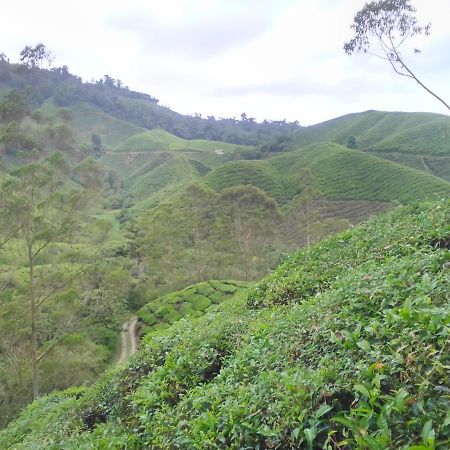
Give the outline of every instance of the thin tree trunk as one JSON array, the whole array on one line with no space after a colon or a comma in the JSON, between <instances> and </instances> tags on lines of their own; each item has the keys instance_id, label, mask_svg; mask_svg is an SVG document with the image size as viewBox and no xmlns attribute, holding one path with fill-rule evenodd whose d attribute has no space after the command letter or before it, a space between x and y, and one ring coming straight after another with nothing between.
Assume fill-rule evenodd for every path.
<instances>
[{"instance_id":1,"label":"thin tree trunk","mask_svg":"<svg viewBox=\"0 0 450 450\"><path fill-rule=\"evenodd\" d=\"M37 328L36 324L37 310L34 287L34 265L33 250L31 245L28 245L29 278L30 286L31 326L31 330L32 334L31 339L32 350L31 354L32 358L32 379L33 399L36 399L39 395L39 376L38 369L37 346Z\"/></svg>"}]
</instances>

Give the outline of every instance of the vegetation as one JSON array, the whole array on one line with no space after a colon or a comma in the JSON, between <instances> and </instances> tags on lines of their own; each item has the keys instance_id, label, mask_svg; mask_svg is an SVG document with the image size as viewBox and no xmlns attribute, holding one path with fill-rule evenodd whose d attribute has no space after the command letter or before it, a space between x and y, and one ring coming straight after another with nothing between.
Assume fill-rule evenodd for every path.
<instances>
[{"instance_id":1,"label":"vegetation","mask_svg":"<svg viewBox=\"0 0 450 450\"><path fill-rule=\"evenodd\" d=\"M151 333L144 338L141 349L125 367L112 371L87 391L71 391L46 397L33 404L0 435L2 446L17 448L164 448L352 448L444 449L450 441L450 418L448 413L449 313L448 282L450 205L449 200L402 208L295 255L255 289L249 296L239 295L198 319L178 321L168 329Z\"/></svg>"},{"instance_id":2,"label":"vegetation","mask_svg":"<svg viewBox=\"0 0 450 450\"><path fill-rule=\"evenodd\" d=\"M367 3L355 16L352 27L355 32L355 37L344 45L344 50L350 55L356 52L360 52L372 54L389 62L393 70L399 75L413 80L434 97L450 111L450 105L434 92L424 85L413 71L402 53L404 43L418 35L425 34L427 37L430 33L431 24L420 26L415 16L416 10L409 0L375 0ZM418 49L414 47L414 53L421 53Z\"/></svg>"},{"instance_id":3,"label":"vegetation","mask_svg":"<svg viewBox=\"0 0 450 450\"><path fill-rule=\"evenodd\" d=\"M8 424L33 397L76 386L89 386L113 363L123 322L138 313L145 343L129 367L113 370L98 387L66 390L40 399L0 439L1 448L61 447L57 439L65 440L64 447L108 447L101 439L119 439L110 443L111 448L143 447L141 439L160 447L238 446L299 446L301 440L323 442L328 438L318 416L290 437L285 436L293 417L261 419L268 411L264 403L290 407L287 400L268 401L266 392L284 392L278 384L293 367L285 365L301 316L311 328L311 337L327 347L315 333L312 308L323 314L323 326L338 327L331 303L340 304L333 283L365 268L384 233L350 231L352 247L344 251L334 240L317 250L312 244L374 214L419 199L450 196L449 172L448 117L433 115L367 112L304 129L284 122L257 122L243 114L239 120L183 116L160 106L155 98L128 90L121 81L107 76L95 83L84 83L64 68L42 69L52 58L43 45L27 48L21 64L11 64L0 56L0 222L0 426ZM247 282L256 282L287 258L287 254L305 245L312 250L290 260L263 283L246 299ZM212 432L202 422L209 407L223 429ZM23 420L43 425L43 433L28 437ZM351 350L348 355L337 351L347 367L363 364ZM298 413L305 418L319 403L314 393L300 389L314 403ZM294 377L318 377L315 366L301 369ZM257 335L270 323L270 350ZM409 213L405 213L404 236L422 236L408 227ZM403 240L401 227L383 248ZM309 297L325 291L330 303ZM339 439L354 439L340 428L335 432ZM305 358L314 359L310 345L305 341ZM239 428L244 423L257 425L251 433ZM194 396L204 388L206 406ZM297 299L312 305L291 306ZM199 435L186 438L187 427ZM170 428L184 421L179 433ZM218 403L228 404L231 417ZM245 411L249 404L255 405L247 417ZM345 375L335 381L344 386ZM150 438L153 429L164 430ZM235 390L228 400L224 393ZM297 261L298 272L289 261ZM91 437L81 431L93 430Z\"/></svg>"},{"instance_id":4,"label":"vegetation","mask_svg":"<svg viewBox=\"0 0 450 450\"><path fill-rule=\"evenodd\" d=\"M137 315L140 322L144 327L141 331L141 335L153 330L169 327L176 321L186 317L193 318L200 317L213 306L219 304L233 296L246 290L249 284L243 282L227 281L209 281L195 284L180 291L176 291L151 301L138 310Z\"/></svg>"},{"instance_id":5,"label":"vegetation","mask_svg":"<svg viewBox=\"0 0 450 450\"><path fill-rule=\"evenodd\" d=\"M44 69L43 64L52 60L51 54L42 43L34 47L28 45L22 53L19 64L11 64L5 56L0 61L0 86L4 84L19 91L29 87L33 95L34 106L39 107L50 100L59 107L65 107L75 110L88 104L99 112L112 116L122 122L127 122L143 129L154 129L161 128L171 133L186 139L206 139L229 142L234 144L253 145L260 144L264 139L286 135L299 127L297 122L288 123L284 120L276 121L265 120L261 123L243 113L240 118L216 118L212 116L204 118L197 114L193 116L184 116L158 104L158 100L150 95L139 93L131 90L120 81L108 75L93 83L83 83L81 78L70 73L67 66Z\"/></svg>"}]
</instances>

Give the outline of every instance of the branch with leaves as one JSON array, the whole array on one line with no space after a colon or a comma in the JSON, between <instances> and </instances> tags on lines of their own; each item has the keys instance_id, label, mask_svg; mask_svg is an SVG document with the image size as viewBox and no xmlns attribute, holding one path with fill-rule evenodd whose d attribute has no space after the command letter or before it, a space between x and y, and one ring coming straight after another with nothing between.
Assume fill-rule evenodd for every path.
<instances>
[{"instance_id":1,"label":"branch with leaves","mask_svg":"<svg viewBox=\"0 0 450 450\"><path fill-rule=\"evenodd\" d=\"M425 90L440 102L450 111L450 105L422 82L407 63L403 54L404 44L413 37L420 35L430 36L431 23L424 26L419 25L416 15L416 10L409 0L379 0L366 3L364 7L356 13L352 27L356 35L348 42L344 44L344 51L350 55L360 52L369 54L389 62L394 72L401 76L409 78L415 81ZM420 53L420 49L414 48L414 54Z\"/></svg>"}]
</instances>

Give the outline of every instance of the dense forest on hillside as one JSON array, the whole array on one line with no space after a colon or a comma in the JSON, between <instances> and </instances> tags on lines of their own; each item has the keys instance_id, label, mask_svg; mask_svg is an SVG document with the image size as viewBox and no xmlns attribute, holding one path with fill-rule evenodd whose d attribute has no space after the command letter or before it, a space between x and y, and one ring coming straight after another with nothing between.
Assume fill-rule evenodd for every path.
<instances>
[{"instance_id":1,"label":"dense forest on hillside","mask_svg":"<svg viewBox=\"0 0 450 450\"><path fill-rule=\"evenodd\" d=\"M120 81L108 75L97 81L85 82L79 77L70 73L67 66L44 69L37 66L28 67L23 64L10 64L4 57L0 62L0 91L7 86L26 93L30 103L34 109L39 108L48 99L52 97L56 106L71 108L73 105L86 102L94 105L107 114L146 129L161 128L186 139L206 139L248 145L258 145L270 138L272 148L278 148L287 134L299 128L298 122L274 121L265 120L260 123L243 113L240 118L217 118L210 116L203 118L198 114L193 116L181 115L159 104L159 100L150 95L132 91Z\"/></svg>"}]
</instances>

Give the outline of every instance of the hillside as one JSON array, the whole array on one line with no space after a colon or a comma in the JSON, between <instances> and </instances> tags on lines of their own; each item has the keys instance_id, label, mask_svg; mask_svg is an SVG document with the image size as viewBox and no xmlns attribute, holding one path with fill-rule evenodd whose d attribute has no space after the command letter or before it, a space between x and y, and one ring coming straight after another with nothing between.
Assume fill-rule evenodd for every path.
<instances>
[{"instance_id":1,"label":"hillside","mask_svg":"<svg viewBox=\"0 0 450 450\"><path fill-rule=\"evenodd\" d=\"M220 118L183 115L159 104L159 100L150 95L130 90L122 81L114 79L108 75L94 82L83 82L81 78L69 72L67 67L54 67L47 70L36 67L28 68L21 64L11 64L2 59L0 63L0 96L7 94L11 89L27 92L35 108L42 107L47 112L52 110L52 104L73 110L84 141L90 143L89 131L98 128L94 133L105 137L108 145L110 141L108 129L114 135L123 130L125 137L131 127L142 130L160 128L186 139L206 139L229 142L237 144L257 145L268 138L284 136L300 127L297 122L289 123L283 120L259 123L245 115L239 120L232 118Z\"/></svg>"},{"instance_id":2,"label":"hillside","mask_svg":"<svg viewBox=\"0 0 450 450\"><path fill-rule=\"evenodd\" d=\"M450 118L444 115L421 113L368 111L363 113L351 114L316 125L304 128L294 133L288 148L293 149L321 141L329 141L366 151L410 167L425 171L439 177L449 180L450 174Z\"/></svg>"},{"instance_id":3,"label":"hillside","mask_svg":"<svg viewBox=\"0 0 450 450\"><path fill-rule=\"evenodd\" d=\"M301 171L309 168L315 179L316 187L326 199L339 200L365 200L391 202L396 201L404 203L434 194L441 195L448 195L450 184L431 175L390 162L358 150L353 150L336 144L324 142L310 145L261 161L248 161L230 162L209 173L206 177L206 183L218 190L235 185L248 183L258 186L280 202L285 203L290 200L298 193Z\"/></svg>"},{"instance_id":4,"label":"hillside","mask_svg":"<svg viewBox=\"0 0 450 450\"><path fill-rule=\"evenodd\" d=\"M201 316L222 302L229 299L238 293L242 293L248 289L250 284L242 282L209 280L208 282L202 282L186 288L180 291L176 291L151 301L138 310L137 314L141 328L141 335L159 329L166 328L182 318L196 318Z\"/></svg>"},{"instance_id":5,"label":"hillside","mask_svg":"<svg viewBox=\"0 0 450 450\"><path fill-rule=\"evenodd\" d=\"M195 320L181 320L168 329L148 334L127 366L110 372L93 387L52 394L35 402L0 434L0 443L7 448L181 448L348 448L445 449L450 442L449 400L447 395L449 354L449 242L450 204L448 200L403 208L329 239L307 251L296 253L249 294L227 301L215 311Z\"/></svg>"},{"instance_id":6,"label":"hillside","mask_svg":"<svg viewBox=\"0 0 450 450\"><path fill-rule=\"evenodd\" d=\"M31 401L35 386L40 396L72 386L89 385L114 364L123 323L139 314L143 333L169 327L183 317L190 320L216 309L216 302L240 305L234 290L255 283L288 258L289 254L348 228L401 203L406 204L423 199L450 196L448 157L438 150L426 154L407 147L416 138L416 127L434 121L412 115L369 113L369 118L384 115L384 120L366 120L355 139L356 145L371 126L377 128L376 139L399 136L403 153L384 147L350 149L342 140L355 117L336 119L331 132L319 132L297 144L288 137L299 125L268 121L259 124L244 114L240 120L183 116L161 106L153 96L134 92L109 77L87 84L61 67L47 70L25 68L0 61L0 425L5 426ZM244 309L243 318L251 322L253 314ZM307 135L314 127L303 130Z\"/></svg>"}]
</instances>

